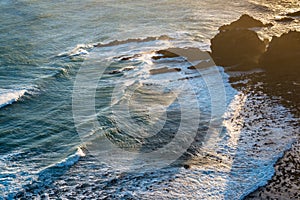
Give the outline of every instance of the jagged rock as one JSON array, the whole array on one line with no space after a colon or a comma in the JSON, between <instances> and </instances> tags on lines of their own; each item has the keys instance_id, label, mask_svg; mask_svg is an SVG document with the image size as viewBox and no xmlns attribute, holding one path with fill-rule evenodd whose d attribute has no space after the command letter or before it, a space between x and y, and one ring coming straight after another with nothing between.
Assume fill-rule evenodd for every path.
<instances>
[{"instance_id":1,"label":"jagged rock","mask_svg":"<svg viewBox=\"0 0 300 200\"><path fill-rule=\"evenodd\" d=\"M298 17L300 16L300 10L298 11L286 14L287 16Z\"/></svg>"},{"instance_id":2,"label":"jagged rock","mask_svg":"<svg viewBox=\"0 0 300 200\"><path fill-rule=\"evenodd\" d=\"M296 19L294 19L290 17L282 17L284 18L275 19L276 22L284 22L282 23L287 22L291 22L295 20Z\"/></svg>"},{"instance_id":3,"label":"jagged rock","mask_svg":"<svg viewBox=\"0 0 300 200\"><path fill-rule=\"evenodd\" d=\"M125 71L129 71L134 69L134 67L130 66L129 67L125 67L119 70L113 70L107 73L110 74L119 74Z\"/></svg>"},{"instance_id":4,"label":"jagged rock","mask_svg":"<svg viewBox=\"0 0 300 200\"><path fill-rule=\"evenodd\" d=\"M264 42L260 40L256 32L249 30L245 29L241 29L237 30L235 29L219 32L211 41L212 56L216 64L224 67L229 66L252 67L257 65L259 58L265 50L266 46Z\"/></svg>"},{"instance_id":5,"label":"jagged rock","mask_svg":"<svg viewBox=\"0 0 300 200\"><path fill-rule=\"evenodd\" d=\"M152 59L159 60L157 59L166 58L181 57L185 59L186 61L191 62L192 66L188 67L188 69L199 69L211 67L211 66L215 66L215 64L209 52L200 50L199 48L195 48L192 47L188 48L169 48L164 50L160 50L155 53L162 54L159 56L153 56Z\"/></svg>"},{"instance_id":6,"label":"jagged rock","mask_svg":"<svg viewBox=\"0 0 300 200\"><path fill-rule=\"evenodd\" d=\"M260 60L260 64L263 68L267 69L267 71L275 73L290 73L291 75L300 72L300 32L294 31L289 31L288 33L284 33L279 37L273 37L268 47L266 52L262 55Z\"/></svg>"},{"instance_id":7,"label":"jagged rock","mask_svg":"<svg viewBox=\"0 0 300 200\"><path fill-rule=\"evenodd\" d=\"M244 14L237 20L228 25L224 25L219 28L220 31L223 31L235 29L246 29L258 27L265 27L272 26L272 24L264 24L260 21L246 14Z\"/></svg>"},{"instance_id":8,"label":"jagged rock","mask_svg":"<svg viewBox=\"0 0 300 200\"><path fill-rule=\"evenodd\" d=\"M200 50L199 48L190 47L188 48L170 48L156 51L157 54L162 54L159 56L154 56L151 58L156 60L162 58L166 58L183 57L187 59L187 60L191 62L196 61L207 59L211 58L210 57L209 52Z\"/></svg>"},{"instance_id":9,"label":"jagged rock","mask_svg":"<svg viewBox=\"0 0 300 200\"><path fill-rule=\"evenodd\" d=\"M143 55L141 54L136 54L132 56L122 57L120 57L121 62L122 61L125 61L140 57Z\"/></svg>"},{"instance_id":10,"label":"jagged rock","mask_svg":"<svg viewBox=\"0 0 300 200\"><path fill-rule=\"evenodd\" d=\"M264 24L260 21L244 13L238 20L231 23L232 24L222 26L219 28L220 32L211 40L211 44L212 56L214 60L217 65L226 66L239 66L239 69L244 68L250 68L257 65L259 58L266 49L266 44L261 40L259 38L256 32L249 30L250 28L261 27L266 27L270 24Z\"/></svg>"}]
</instances>

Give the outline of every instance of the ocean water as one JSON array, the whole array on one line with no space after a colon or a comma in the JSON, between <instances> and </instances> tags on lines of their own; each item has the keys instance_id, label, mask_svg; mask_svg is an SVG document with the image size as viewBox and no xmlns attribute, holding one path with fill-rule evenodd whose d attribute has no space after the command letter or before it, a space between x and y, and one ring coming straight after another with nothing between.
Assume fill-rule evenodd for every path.
<instances>
[{"instance_id":1,"label":"ocean water","mask_svg":"<svg viewBox=\"0 0 300 200\"><path fill-rule=\"evenodd\" d=\"M241 93L232 88L228 81L228 76L221 67L214 66L198 71L187 69L193 63L180 57L154 60L155 51L172 47L186 48L194 47L209 51L210 40L217 32L219 26L237 19L242 14L247 13L265 21L274 19L283 13L296 10L299 6L299 1L236 1L224 2L219 0L207 1L98 1L94 0L80 1L60 1L44 2L29 0L1 0L0 5L0 190L0 199L68 198L129 199L241 199L271 178L274 171L272 166L297 137L293 116L275 99L264 94ZM291 27L299 29L299 23L289 24L275 24L271 31L277 34ZM164 67L182 70L178 73L150 74L151 70ZM114 152L105 142L107 137L122 149ZM164 148L173 138L177 147L183 144L182 150ZM158 149L166 151L148 157L143 155Z\"/></svg>"}]
</instances>

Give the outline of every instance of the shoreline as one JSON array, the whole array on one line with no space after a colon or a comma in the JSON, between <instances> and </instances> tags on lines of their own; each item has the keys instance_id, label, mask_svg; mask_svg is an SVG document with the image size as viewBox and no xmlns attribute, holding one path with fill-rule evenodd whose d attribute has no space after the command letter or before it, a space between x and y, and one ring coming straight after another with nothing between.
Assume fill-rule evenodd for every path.
<instances>
[{"instance_id":1,"label":"shoreline","mask_svg":"<svg viewBox=\"0 0 300 200\"><path fill-rule=\"evenodd\" d=\"M299 171L300 167L300 136L298 139L291 145L289 149L285 150L280 158L276 162L273 166L275 171L271 179L263 186L259 187L247 195L243 199L247 200L254 199L300 199L300 193L298 192L300 188L300 175ZM233 88L241 92L248 87L252 88L249 90L256 91L252 89L254 88L254 84L260 81L264 82L263 78L259 78L264 75L264 71L260 76L252 75L232 76L232 72L224 71L229 74L229 81ZM285 100L280 98L279 103L288 109L297 120L300 113L295 110L292 102L281 102ZM294 126L299 128L299 119ZM237 82L240 82L240 84L236 85ZM268 88L263 88L264 90ZM289 107L289 103L291 104Z\"/></svg>"},{"instance_id":2,"label":"shoreline","mask_svg":"<svg viewBox=\"0 0 300 200\"><path fill-rule=\"evenodd\" d=\"M247 15L243 15L237 20L228 25L221 26L217 35L212 39L211 54L217 65L223 66L226 73L232 73L241 72L245 73L244 75L230 76L229 81L232 87L240 91L247 87L254 92L258 92L254 87L255 83L262 82L264 86L262 91L272 98L277 97L280 104L287 108L297 120L294 125L299 130L300 102L299 88L300 80L298 76L300 68L299 63L300 45L299 47L300 32L290 30L289 32L285 33L278 37L272 36L271 42L266 39L264 41L259 38L257 32L252 29L257 28L272 26L271 24L265 24ZM300 138L298 135L297 139L288 150L284 151L282 157L278 159L274 165L275 172L267 184L256 189L243 199L300 199ZM247 71L256 69L259 68L264 71L259 75L247 75ZM235 85L236 82L241 82L241 84ZM227 50L233 48L233 52Z\"/></svg>"}]
</instances>

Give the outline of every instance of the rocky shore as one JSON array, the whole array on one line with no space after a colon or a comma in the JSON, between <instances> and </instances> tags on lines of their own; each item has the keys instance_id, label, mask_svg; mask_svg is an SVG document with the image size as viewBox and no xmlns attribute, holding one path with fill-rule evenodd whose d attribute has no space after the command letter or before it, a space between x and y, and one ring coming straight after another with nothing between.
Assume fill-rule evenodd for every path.
<instances>
[{"instance_id":1,"label":"rocky shore","mask_svg":"<svg viewBox=\"0 0 300 200\"><path fill-rule=\"evenodd\" d=\"M183 49L168 49L157 51L158 56L153 57L153 59L168 58L172 58L180 55L185 57L190 61L194 54L198 59L201 55L204 60L211 56L216 65L223 66L226 72L231 75L230 79L232 86L243 93L251 91L258 94L263 93L272 98L276 98L281 104L290 109L297 120L299 118L300 108L300 32L292 30L283 33L279 36L271 35L267 38L263 38L257 33L261 29L268 29L274 25L271 23L264 23L248 15L243 15L237 20L228 25L221 26L217 35L211 39L211 52L203 52L199 54L199 50L193 48ZM300 199L300 134L297 140L289 150L285 152L282 158L278 160L274 167L275 173L271 180L269 180L267 185L259 188L248 195L245 199ZM190 66L189 69L197 69L214 65L210 62L207 63L201 63L195 66ZM298 16L299 12L287 14L286 18ZM153 73L162 73L170 69L159 69ZM299 120L293 125L300 131L299 124ZM263 84L258 91L256 87L257 83ZM257 73L251 73L254 71L260 71Z\"/></svg>"},{"instance_id":2,"label":"rocky shore","mask_svg":"<svg viewBox=\"0 0 300 200\"><path fill-rule=\"evenodd\" d=\"M260 74L230 77L232 82L238 82L246 79L251 80L246 83L233 85L237 90L242 91L246 88L256 89L250 86L258 82L262 82L264 92L270 96L279 98L282 104L291 109L296 118L299 118L300 108L300 32L291 30L282 34L280 37L272 36L271 42L266 38L261 40L256 31L260 28L270 27L273 24L265 24L247 15L243 15L236 21L224 26L220 27L219 32L211 41L212 56L217 65L223 66L228 73L233 73L237 71L244 72L258 68L264 70ZM291 147L291 149L285 152L282 158L278 160L275 166L275 173L271 180L269 180L268 184L260 188L248 195L245 199L300 199L300 139ZM289 16L297 16L298 12L286 15ZM299 121L294 125L299 127Z\"/></svg>"}]
</instances>

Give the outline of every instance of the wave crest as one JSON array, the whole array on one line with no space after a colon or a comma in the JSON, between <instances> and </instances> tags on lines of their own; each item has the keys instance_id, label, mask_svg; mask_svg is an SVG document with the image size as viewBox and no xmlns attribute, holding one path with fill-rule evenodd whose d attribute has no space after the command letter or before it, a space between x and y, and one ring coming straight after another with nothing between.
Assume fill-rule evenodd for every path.
<instances>
[{"instance_id":1,"label":"wave crest","mask_svg":"<svg viewBox=\"0 0 300 200\"><path fill-rule=\"evenodd\" d=\"M0 108L4 107L5 106L9 105L17 101L28 92L26 89L0 89Z\"/></svg>"}]
</instances>

